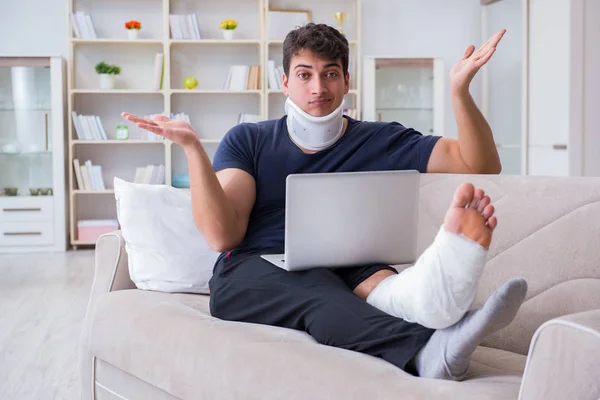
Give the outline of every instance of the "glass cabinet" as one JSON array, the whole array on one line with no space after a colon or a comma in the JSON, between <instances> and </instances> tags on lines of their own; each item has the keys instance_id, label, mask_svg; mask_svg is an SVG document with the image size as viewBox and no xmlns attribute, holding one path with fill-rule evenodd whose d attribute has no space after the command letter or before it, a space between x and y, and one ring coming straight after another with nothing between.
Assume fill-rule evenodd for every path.
<instances>
[{"instance_id":1,"label":"glass cabinet","mask_svg":"<svg viewBox=\"0 0 600 400\"><path fill-rule=\"evenodd\" d=\"M407 127L413 128L425 135L443 135L443 113L444 69L442 60L433 58L423 58L365 57L364 74L365 74L363 114L365 120L391 122L398 122Z\"/></svg>"},{"instance_id":2,"label":"glass cabinet","mask_svg":"<svg viewBox=\"0 0 600 400\"><path fill-rule=\"evenodd\" d=\"M52 195L52 114L51 109L50 66L37 65L0 66L0 125L2 129L0 133L0 189L6 197L8 196Z\"/></svg>"},{"instance_id":3,"label":"glass cabinet","mask_svg":"<svg viewBox=\"0 0 600 400\"><path fill-rule=\"evenodd\" d=\"M58 57L0 57L0 252L16 250L27 251L36 248L47 250L64 247L65 202L64 193L64 119L63 60Z\"/></svg>"}]
</instances>

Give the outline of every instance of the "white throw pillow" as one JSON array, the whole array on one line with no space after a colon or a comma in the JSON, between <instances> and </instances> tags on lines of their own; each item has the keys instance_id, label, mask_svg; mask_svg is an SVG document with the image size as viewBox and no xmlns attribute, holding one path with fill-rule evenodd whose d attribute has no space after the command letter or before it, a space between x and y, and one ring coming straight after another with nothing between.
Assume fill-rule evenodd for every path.
<instances>
[{"instance_id":1,"label":"white throw pillow","mask_svg":"<svg viewBox=\"0 0 600 400\"><path fill-rule=\"evenodd\" d=\"M210 249L203 237L194 224L191 205L191 197L190 192L164 185L154 185L130 183L115 177L114 184L118 218L128 254L130 277L139 289L166 292L209 293L208 282L212 275L213 267L219 253Z\"/></svg>"}]
</instances>

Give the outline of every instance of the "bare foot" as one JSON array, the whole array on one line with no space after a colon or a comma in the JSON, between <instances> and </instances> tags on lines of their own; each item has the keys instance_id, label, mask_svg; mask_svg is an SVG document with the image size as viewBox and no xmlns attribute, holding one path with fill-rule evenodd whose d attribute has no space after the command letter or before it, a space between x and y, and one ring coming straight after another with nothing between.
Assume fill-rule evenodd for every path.
<instances>
[{"instance_id":1,"label":"bare foot","mask_svg":"<svg viewBox=\"0 0 600 400\"><path fill-rule=\"evenodd\" d=\"M464 235L472 240L477 242L487 249L491 245L492 233L497 225L497 218L493 215L495 211L490 199L481 188L476 188L470 183L463 183L456 191L454 195L454 200L447 213L444 220L444 227L446 231Z\"/></svg>"}]
</instances>

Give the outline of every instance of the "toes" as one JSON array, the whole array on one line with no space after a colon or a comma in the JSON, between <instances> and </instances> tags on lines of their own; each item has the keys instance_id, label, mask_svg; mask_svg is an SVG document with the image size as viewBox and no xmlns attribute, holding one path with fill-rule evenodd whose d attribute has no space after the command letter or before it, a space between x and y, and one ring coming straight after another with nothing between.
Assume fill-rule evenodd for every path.
<instances>
[{"instance_id":1,"label":"toes","mask_svg":"<svg viewBox=\"0 0 600 400\"><path fill-rule=\"evenodd\" d=\"M489 220L493 215L495 211L495 209L493 205L489 204L483 209L482 216L486 219L484 220Z\"/></svg>"},{"instance_id":2,"label":"toes","mask_svg":"<svg viewBox=\"0 0 600 400\"><path fill-rule=\"evenodd\" d=\"M475 188L473 198L470 203L469 206L471 208L477 209L479 205L480 200L481 201L485 194L483 190L479 188Z\"/></svg>"},{"instance_id":3,"label":"toes","mask_svg":"<svg viewBox=\"0 0 600 400\"><path fill-rule=\"evenodd\" d=\"M452 207L464 208L470 205L473 199L475 190L473 185L469 183L462 183L455 192Z\"/></svg>"},{"instance_id":4,"label":"toes","mask_svg":"<svg viewBox=\"0 0 600 400\"><path fill-rule=\"evenodd\" d=\"M483 212L486 206L488 206L491 202L490 196L484 195L484 197L480 200L478 205L477 210L480 214L483 214Z\"/></svg>"},{"instance_id":5,"label":"toes","mask_svg":"<svg viewBox=\"0 0 600 400\"><path fill-rule=\"evenodd\" d=\"M488 219L487 224L490 229L491 230L493 231L497 226L497 218L494 216L493 216Z\"/></svg>"}]
</instances>

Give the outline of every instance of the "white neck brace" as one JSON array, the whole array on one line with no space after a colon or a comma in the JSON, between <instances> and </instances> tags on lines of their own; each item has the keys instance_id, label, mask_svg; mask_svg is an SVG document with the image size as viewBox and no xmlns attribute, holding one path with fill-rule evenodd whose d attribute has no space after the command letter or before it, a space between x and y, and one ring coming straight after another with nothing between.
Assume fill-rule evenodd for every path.
<instances>
[{"instance_id":1,"label":"white neck brace","mask_svg":"<svg viewBox=\"0 0 600 400\"><path fill-rule=\"evenodd\" d=\"M304 111L298 106L288 97L285 103L285 111L287 115L287 125L288 131L293 141L303 148L313 151L318 151L326 149L335 143L342 136L343 130L343 112L344 100L339 107L327 116L319 117L312 116Z\"/></svg>"}]
</instances>

